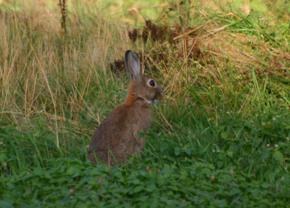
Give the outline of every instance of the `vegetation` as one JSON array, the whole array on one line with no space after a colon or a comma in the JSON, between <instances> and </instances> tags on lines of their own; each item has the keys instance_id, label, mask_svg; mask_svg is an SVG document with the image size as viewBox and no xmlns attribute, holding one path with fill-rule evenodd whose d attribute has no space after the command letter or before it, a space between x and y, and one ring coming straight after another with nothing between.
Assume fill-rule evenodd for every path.
<instances>
[{"instance_id":1,"label":"vegetation","mask_svg":"<svg viewBox=\"0 0 290 208\"><path fill-rule=\"evenodd\" d=\"M0 172L0 207L289 207L290 195L290 114L289 110L290 96L290 50L289 46L290 28L289 1L278 0L275 4L270 1L206 1L202 0L182 1L82 1L63 1L61 8L52 1L0 1ZM165 90L165 97L159 105L153 106L155 117L151 129L142 135L146 140L145 151L121 166L109 167L104 164L92 166L86 158L87 146L96 127L105 117L126 95L127 77L121 66L123 54L128 49L139 51L145 63L145 72L155 77Z\"/></svg>"}]
</instances>

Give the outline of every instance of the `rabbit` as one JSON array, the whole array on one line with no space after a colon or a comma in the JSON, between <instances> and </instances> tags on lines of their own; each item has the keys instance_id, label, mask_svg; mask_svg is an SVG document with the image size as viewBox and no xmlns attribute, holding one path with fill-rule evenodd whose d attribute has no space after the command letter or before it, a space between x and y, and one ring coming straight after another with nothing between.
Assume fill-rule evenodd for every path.
<instances>
[{"instance_id":1,"label":"rabbit","mask_svg":"<svg viewBox=\"0 0 290 208\"><path fill-rule=\"evenodd\" d=\"M92 138L88 151L88 158L94 165L99 160L111 165L120 164L126 162L129 158L131 156L141 152L144 146L144 141L142 138L138 138L138 132L145 130L150 127L151 113L150 105L162 98L162 90L155 80L143 76L141 69L140 60L136 52L129 50L125 52L125 69L129 72L131 80L129 85L127 98L125 99L124 103L116 107L100 125L96 130Z\"/></svg>"}]
</instances>

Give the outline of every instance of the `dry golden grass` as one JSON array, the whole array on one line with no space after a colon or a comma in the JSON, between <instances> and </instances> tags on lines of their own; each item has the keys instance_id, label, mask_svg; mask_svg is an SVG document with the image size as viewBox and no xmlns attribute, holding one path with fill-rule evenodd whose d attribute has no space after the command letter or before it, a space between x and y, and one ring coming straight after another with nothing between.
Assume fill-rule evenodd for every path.
<instances>
[{"instance_id":1,"label":"dry golden grass","mask_svg":"<svg viewBox=\"0 0 290 208\"><path fill-rule=\"evenodd\" d=\"M258 37L230 31L227 25L222 25L211 20L206 23L192 28L195 31L188 31L178 34L174 37L174 46L165 41L133 45L129 42L126 25L119 21L108 19L109 14L98 15L95 3L90 1L82 8L77 4L69 4L68 30L67 34L62 34L60 23L61 16L57 5L50 6L46 1L31 1L22 4L23 10L11 12L0 11L0 18L0 116L8 116L14 123L19 123L36 115L41 114L54 121L52 128L58 129L60 124L67 119L66 113L70 111L72 122L78 123L79 113L83 110L87 111L92 118L101 118L86 98L96 86L104 89L114 79L109 71L109 64L116 59L122 58L125 50L132 47L144 51L151 61L160 71L160 80L165 86L169 102L173 102L185 93L188 86L202 83L206 80L221 85L229 70L234 71L241 81L247 77L253 69L262 76L269 74L286 77L290 75L287 69L290 57L289 52L272 46ZM96 92L99 98L109 97L107 89ZM207 18L208 14L200 8L199 13ZM162 52L162 58L155 55ZM206 2L207 7L211 5Z\"/></svg>"},{"instance_id":2,"label":"dry golden grass","mask_svg":"<svg viewBox=\"0 0 290 208\"><path fill-rule=\"evenodd\" d=\"M122 52L128 47L126 32L122 27L107 21L101 17L95 15L95 20L90 23L90 28L82 27L80 17L76 12L70 22L70 29L67 35L62 34L59 21L59 15L57 11L53 12L46 10L46 6L35 9L24 10L16 12L1 12L0 17L1 32L0 37L0 112L1 116L8 116L16 123L23 122L25 119L38 114L43 114L55 120L65 120L65 110L76 114L85 105L84 97L90 88L99 84L100 74L107 73L106 69L110 61L115 57L121 56Z\"/></svg>"},{"instance_id":3,"label":"dry golden grass","mask_svg":"<svg viewBox=\"0 0 290 208\"><path fill-rule=\"evenodd\" d=\"M223 85L223 79L230 73L235 75L239 85L244 85L249 79L254 71L258 77L265 77L269 75L289 80L290 76L289 72L290 54L284 47L278 48L273 46L268 42L253 35L242 33L233 32L229 31L227 25L223 26L211 22L211 23L198 26L173 37L173 43L168 43L167 40L157 40L148 50L149 62L162 71L163 79L165 82L167 91L173 99L183 93L186 86L202 83L205 80L212 82L213 81L218 85Z\"/></svg>"}]
</instances>

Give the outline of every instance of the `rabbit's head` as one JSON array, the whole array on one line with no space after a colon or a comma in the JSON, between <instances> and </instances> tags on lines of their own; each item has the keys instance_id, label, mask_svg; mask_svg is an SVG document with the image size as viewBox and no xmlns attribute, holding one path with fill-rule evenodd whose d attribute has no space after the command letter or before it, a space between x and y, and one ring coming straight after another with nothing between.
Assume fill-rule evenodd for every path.
<instances>
[{"instance_id":1,"label":"rabbit's head","mask_svg":"<svg viewBox=\"0 0 290 208\"><path fill-rule=\"evenodd\" d=\"M152 104L162 97L162 90L161 88L154 79L150 78L144 76L141 70L141 66L139 57L136 53L129 50L125 52L125 64L126 68L130 75L131 81L129 86L129 90L128 97L127 101L131 102L135 100L140 99L144 100L147 104Z\"/></svg>"}]
</instances>

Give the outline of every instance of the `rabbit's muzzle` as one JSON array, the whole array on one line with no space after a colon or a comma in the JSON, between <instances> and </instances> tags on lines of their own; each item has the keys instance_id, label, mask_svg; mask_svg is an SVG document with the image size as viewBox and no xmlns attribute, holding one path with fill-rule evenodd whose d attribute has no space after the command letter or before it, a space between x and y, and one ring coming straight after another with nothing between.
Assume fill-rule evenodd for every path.
<instances>
[{"instance_id":1,"label":"rabbit's muzzle","mask_svg":"<svg viewBox=\"0 0 290 208\"><path fill-rule=\"evenodd\" d=\"M161 87L157 87L155 93L155 94L152 100L152 103L156 103L160 100L162 99L163 95L163 91Z\"/></svg>"}]
</instances>

